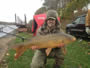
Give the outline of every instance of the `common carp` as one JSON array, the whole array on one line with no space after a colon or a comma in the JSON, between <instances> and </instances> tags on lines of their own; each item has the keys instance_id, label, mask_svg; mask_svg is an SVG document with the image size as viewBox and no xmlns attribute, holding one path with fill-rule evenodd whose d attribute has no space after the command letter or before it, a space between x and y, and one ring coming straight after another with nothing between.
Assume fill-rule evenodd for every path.
<instances>
[{"instance_id":1,"label":"common carp","mask_svg":"<svg viewBox=\"0 0 90 68\"><path fill-rule=\"evenodd\" d=\"M61 45L59 44L64 43L66 45L70 43L75 41L77 39L75 37L65 33L56 33L54 34L43 35L42 37L42 35L34 37L30 40L26 42L21 44L15 45L14 49L16 50L15 59L16 59L23 54L26 50L31 48L33 46L38 46L40 48L55 48L59 46L57 45Z\"/></svg>"}]
</instances>

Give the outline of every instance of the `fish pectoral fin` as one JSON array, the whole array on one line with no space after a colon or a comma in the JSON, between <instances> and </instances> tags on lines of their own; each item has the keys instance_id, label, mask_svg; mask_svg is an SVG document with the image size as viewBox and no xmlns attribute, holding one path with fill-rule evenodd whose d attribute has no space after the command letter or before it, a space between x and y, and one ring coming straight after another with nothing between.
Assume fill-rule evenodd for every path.
<instances>
[{"instance_id":1,"label":"fish pectoral fin","mask_svg":"<svg viewBox=\"0 0 90 68\"><path fill-rule=\"evenodd\" d=\"M63 47L61 48L64 55L66 55L67 51L65 47Z\"/></svg>"},{"instance_id":2,"label":"fish pectoral fin","mask_svg":"<svg viewBox=\"0 0 90 68\"><path fill-rule=\"evenodd\" d=\"M52 49L53 48L48 48L45 50L47 57L49 55Z\"/></svg>"}]
</instances>

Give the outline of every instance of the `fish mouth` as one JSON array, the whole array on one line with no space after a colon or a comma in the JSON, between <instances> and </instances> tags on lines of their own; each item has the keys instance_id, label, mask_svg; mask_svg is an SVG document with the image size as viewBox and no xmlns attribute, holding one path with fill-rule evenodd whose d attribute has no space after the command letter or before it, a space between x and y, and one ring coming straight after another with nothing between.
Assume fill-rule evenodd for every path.
<instances>
[{"instance_id":1,"label":"fish mouth","mask_svg":"<svg viewBox=\"0 0 90 68\"><path fill-rule=\"evenodd\" d=\"M77 40L76 39L75 36L72 40L73 42Z\"/></svg>"}]
</instances>

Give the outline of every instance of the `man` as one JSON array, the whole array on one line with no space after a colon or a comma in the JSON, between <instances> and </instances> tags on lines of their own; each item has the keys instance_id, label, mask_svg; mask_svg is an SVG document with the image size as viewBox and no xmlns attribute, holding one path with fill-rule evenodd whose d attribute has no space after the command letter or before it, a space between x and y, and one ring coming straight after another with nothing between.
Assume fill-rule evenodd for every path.
<instances>
[{"instance_id":1,"label":"man","mask_svg":"<svg viewBox=\"0 0 90 68\"><path fill-rule=\"evenodd\" d=\"M89 8L86 16L86 21L85 25L87 34L89 34L90 36L90 10Z\"/></svg>"},{"instance_id":2,"label":"man","mask_svg":"<svg viewBox=\"0 0 90 68\"><path fill-rule=\"evenodd\" d=\"M46 51L49 50L45 48L41 49L40 49L36 46L37 47L33 46L32 49L34 50L35 49L39 49L37 50L36 51L32 60L31 67L32 68L45 68L45 65L48 57L52 57L53 58L55 59L55 64L54 62L53 68L60 68L60 67L64 60L64 55L61 49L61 47L59 47L51 49L51 51L49 55L47 58ZM42 27L41 26L39 30L38 28L37 35L45 35L50 34L57 33L61 32L60 25L60 24L57 18L58 16L57 12L54 10L49 10L47 13L47 17L45 21L45 22ZM59 45L65 45L63 43Z\"/></svg>"}]
</instances>

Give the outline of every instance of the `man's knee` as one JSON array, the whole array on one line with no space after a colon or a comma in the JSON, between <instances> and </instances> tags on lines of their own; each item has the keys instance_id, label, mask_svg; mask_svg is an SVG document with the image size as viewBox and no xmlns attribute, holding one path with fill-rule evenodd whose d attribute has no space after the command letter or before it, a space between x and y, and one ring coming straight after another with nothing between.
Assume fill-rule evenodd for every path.
<instances>
[{"instance_id":1,"label":"man's knee","mask_svg":"<svg viewBox=\"0 0 90 68\"><path fill-rule=\"evenodd\" d=\"M42 52L38 51L37 50L32 60L31 67L32 68L43 68L44 64L45 56Z\"/></svg>"},{"instance_id":2,"label":"man's knee","mask_svg":"<svg viewBox=\"0 0 90 68\"><path fill-rule=\"evenodd\" d=\"M57 55L56 53L55 62L56 64L60 64L60 65L64 63L64 54L62 53L58 53Z\"/></svg>"},{"instance_id":3,"label":"man's knee","mask_svg":"<svg viewBox=\"0 0 90 68\"><path fill-rule=\"evenodd\" d=\"M44 68L45 64L44 66L44 60L42 59L40 59L36 58L39 60L34 61L36 60L33 60L30 67L33 68Z\"/></svg>"},{"instance_id":4,"label":"man's knee","mask_svg":"<svg viewBox=\"0 0 90 68\"><path fill-rule=\"evenodd\" d=\"M32 63L30 67L31 68L44 68L44 64L34 63Z\"/></svg>"}]
</instances>

